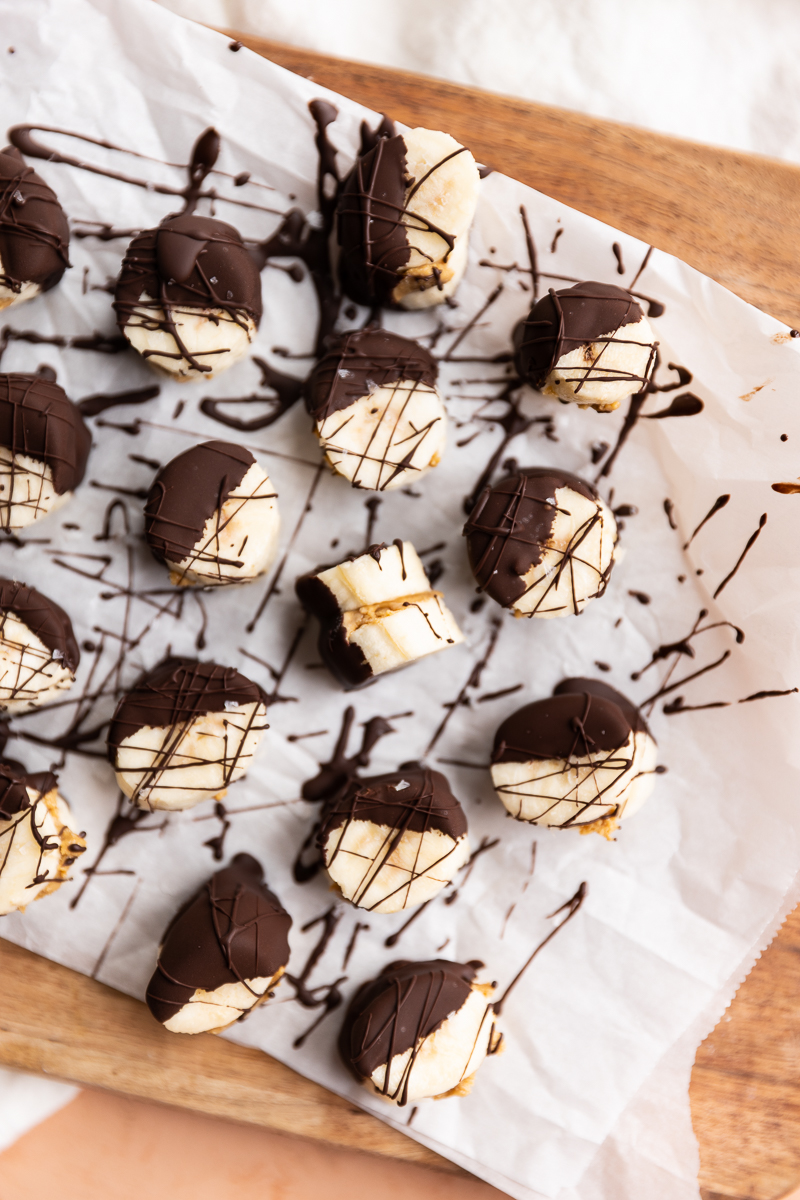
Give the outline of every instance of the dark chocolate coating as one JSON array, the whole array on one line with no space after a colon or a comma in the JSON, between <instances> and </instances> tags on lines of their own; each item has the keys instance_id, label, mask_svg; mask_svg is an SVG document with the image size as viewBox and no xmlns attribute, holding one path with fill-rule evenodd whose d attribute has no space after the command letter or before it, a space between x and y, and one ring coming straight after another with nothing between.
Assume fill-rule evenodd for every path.
<instances>
[{"instance_id":1,"label":"dark chocolate coating","mask_svg":"<svg viewBox=\"0 0 800 1200\"><path fill-rule=\"evenodd\" d=\"M59 658L71 673L75 673L80 660L80 651L69 616L58 604L27 585L5 578L0 578L0 641L4 636L5 613L12 612L36 635L55 658Z\"/></svg>"},{"instance_id":2,"label":"dark chocolate coating","mask_svg":"<svg viewBox=\"0 0 800 1200\"><path fill-rule=\"evenodd\" d=\"M108 735L108 753L110 761L114 764L116 749L123 741L145 727L171 727L189 722L208 712L225 712L225 701L231 701L240 704L267 703L263 689L233 668L186 658L168 658L145 674L132 689L120 700L110 724Z\"/></svg>"},{"instance_id":3,"label":"dark chocolate coating","mask_svg":"<svg viewBox=\"0 0 800 1200\"><path fill-rule=\"evenodd\" d=\"M7 820L30 807L32 802L28 794L24 775L3 763L0 766L0 821Z\"/></svg>"},{"instance_id":4,"label":"dark chocolate coating","mask_svg":"<svg viewBox=\"0 0 800 1200\"><path fill-rule=\"evenodd\" d=\"M318 834L318 844L323 850L332 831L355 821L368 821L374 824L387 826L397 831L398 838L407 831L425 832L434 829L458 841L467 831L466 817L445 776L439 772L422 766L410 766L401 770L373 777L353 779L346 789L338 793L324 809ZM403 781L410 785L398 791L395 785ZM394 847L396 839L385 850L387 858Z\"/></svg>"},{"instance_id":5,"label":"dark chocolate coating","mask_svg":"<svg viewBox=\"0 0 800 1200\"><path fill-rule=\"evenodd\" d=\"M469 997L476 972L483 964L475 961L463 964L444 960L413 962L403 960L388 964L375 979L362 984L351 1001L340 1033L338 1045L342 1061L359 1082L370 1079L375 1070L387 1064L396 1056L412 1049L412 1063L422 1041L440 1028L447 1018L460 1010ZM404 1093L410 1071L406 1071L401 1086ZM389 1082L387 1070L383 1092L388 1095ZM399 1103L406 1102L403 1094Z\"/></svg>"},{"instance_id":6,"label":"dark chocolate coating","mask_svg":"<svg viewBox=\"0 0 800 1200\"><path fill-rule=\"evenodd\" d=\"M74 491L84 476L91 445L91 435L77 407L58 384L40 375L13 373L0 375L0 443L14 453L23 454L42 462L50 468L55 489L58 494Z\"/></svg>"},{"instance_id":7,"label":"dark chocolate coating","mask_svg":"<svg viewBox=\"0 0 800 1200\"><path fill-rule=\"evenodd\" d=\"M306 382L305 389L306 407L314 420L320 422L333 413L346 408L371 391L370 385L384 387L402 380L434 387L439 368L431 353L414 341L383 329L368 328L344 334L336 340L319 361Z\"/></svg>"},{"instance_id":8,"label":"dark chocolate coating","mask_svg":"<svg viewBox=\"0 0 800 1200\"><path fill-rule=\"evenodd\" d=\"M523 578L530 569L541 561L553 528L557 510L555 500L556 489L567 487L595 502L599 495L593 486L571 473L554 468L526 468L518 470L482 492L464 527L471 569L481 589L504 607L511 607L527 590Z\"/></svg>"},{"instance_id":9,"label":"dark chocolate coating","mask_svg":"<svg viewBox=\"0 0 800 1200\"><path fill-rule=\"evenodd\" d=\"M633 703L615 689L600 681L581 678L568 678L556 686L552 697L533 702L516 711L501 724L496 733L491 759L493 763L556 759L568 760L600 752L606 753L618 750L626 744L632 731L649 733L647 723Z\"/></svg>"},{"instance_id":10,"label":"dark chocolate coating","mask_svg":"<svg viewBox=\"0 0 800 1200\"><path fill-rule=\"evenodd\" d=\"M263 868L250 854L238 854L229 866L215 873L193 898L181 909L166 930L155 971L147 988L146 1001L154 1017L164 1024L187 1004L197 989L212 991L224 985L260 978L271 978L289 959L288 933L293 921L263 881Z\"/></svg>"},{"instance_id":11,"label":"dark chocolate coating","mask_svg":"<svg viewBox=\"0 0 800 1200\"><path fill-rule=\"evenodd\" d=\"M201 366L183 346L171 316L174 309L222 309L231 320L244 327L249 316L258 327L262 313L260 270L235 228L213 218L181 213L165 218L159 227L139 233L128 246L117 282L114 303L118 325L123 333L128 322L142 307L140 296L145 292L164 309L165 315L160 327L174 336L180 353L155 355L159 357L184 357L196 369L209 371L213 368Z\"/></svg>"},{"instance_id":12,"label":"dark chocolate coating","mask_svg":"<svg viewBox=\"0 0 800 1200\"><path fill-rule=\"evenodd\" d=\"M357 303L370 306L388 303L392 291L401 278L400 271L410 260L410 248L402 219L405 209L405 196L408 183L405 143L401 135L379 138L373 147L359 156L351 172L342 183L337 212L337 238L340 249L338 272L343 291Z\"/></svg>"},{"instance_id":13,"label":"dark chocolate coating","mask_svg":"<svg viewBox=\"0 0 800 1200\"><path fill-rule=\"evenodd\" d=\"M2 265L0 284L18 293L24 283L37 283L44 292L57 285L68 266L69 230L67 218L53 190L25 162L17 147L9 146L0 151L0 258Z\"/></svg>"},{"instance_id":14,"label":"dark chocolate coating","mask_svg":"<svg viewBox=\"0 0 800 1200\"><path fill-rule=\"evenodd\" d=\"M359 645L349 642L343 622L343 614L333 593L318 577L318 573L327 568L321 567L316 571L297 578L295 590L302 607L319 622L318 650L324 663L345 690L352 690L364 685L374 676L372 670Z\"/></svg>"},{"instance_id":15,"label":"dark chocolate coating","mask_svg":"<svg viewBox=\"0 0 800 1200\"><path fill-rule=\"evenodd\" d=\"M145 507L145 536L153 555L160 561L179 563L190 555L202 536L206 523L241 482L247 472L256 460L250 452L243 447L223 441L210 441L193 447L177 456L159 470L151 487Z\"/></svg>"},{"instance_id":16,"label":"dark chocolate coating","mask_svg":"<svg viewBox=\"0 0 800 1200\"><path fill-rule=\"evenodd\" d=\"M533 305L527 318L515 331L515 363L520 377L538 387L543 385L547 376L562 356L583 345L611 338L622 326L639 322L643 312L631 294L620 287L590 281L556 291L551 289Z\"/></svg>"},{"instance_id":17,"label":"dark chocolate coating","mask_svg":"<svg viewBox=\"0 0 800 1200\"><path fill-rule=\"evenodd\" d=\"M651 733L644 717L637 706L624 695L603 681L577 677L569 677L558 684L553 692L554 696L570 693L587 693L614 703L620 708L633 731Z\"/></svg>"}]
</instances>

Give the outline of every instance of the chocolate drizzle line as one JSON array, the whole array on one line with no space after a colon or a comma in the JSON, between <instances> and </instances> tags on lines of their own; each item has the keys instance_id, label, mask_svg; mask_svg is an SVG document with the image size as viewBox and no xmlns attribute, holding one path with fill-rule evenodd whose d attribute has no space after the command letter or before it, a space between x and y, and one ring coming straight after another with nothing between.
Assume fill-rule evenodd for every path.
<instances>
[{"instance_id":1,"label":"chocolate drizzle line","mask_svg":"<svg viewBox=\"0 0 800 1200\"><path fill-rule=\"evenodd\" d=\"M730 494L724 494L719 496L706 514L695 528L689 538L682 547L685 552L694 540L697 535L709 520L719 511L727 505L730 500Z\"/></svg>"},{"instance_id":2,"label":"chocolate drizzle line","mask_svg":"<svg viewBox=\"0 0 800 1200\"><path fill-rule=\"evenodd\" d=\"M435 731L431 740L425 750L423 757L428 757L445 731L454 713L463 705L469 705L470 701L468 695L469 690L479 688L483 672L487 666L495 650L501 627L501 621L497 618L491 618L489 637L486 649L480 659L472 667L465 683L460 690L454 701L445 703L443 707L447 710L446 714Z\"/></svg>"},{"instance_id":3,"label":"chocolate drizzle line","mask_svg":"<svg viewBox=\"0 0 800 1200\"><path fill-rule=\"evenodd\" d=\"M717 587L713 594L713 598L716 599L726 586L731 581L738 571L747 555L759 536L767 521L767 513L763 513L759 520L758 527L749 538L742 552L731 571L725 577Z\"/></svg>"},{"instance_id":4,"label":"chocolate drizzle line","mask_svg":"<svg viewBox=\"0 0 800 1200\"><path fill-rule=\"evenodd\" d=\"M115 393L99 393L86 397L76 404L83 417L90 417L95 416L114 407L126 405L139 405L157 397L161 390L159 385L153 385L147 387Z\"/></svg>"},{"instance_id":5,"label":"chocolate drizzle line","mask_svg":"<svg viewBox=\"0 0 800 1200\"><path fill-rule=\"evenodd\" d=\"M295 1038L292 1045L296 1049L300 1049L309 1036L329 1014L342 1004L340 985L346 981L346 976L339 977L332 983L309 987L309 979L335 933L336 929L343 914L342 910L335 905L301 927L301 932L307 932L322 922L322 934L311 951L305 965L299 975L286 974L286 979L295 989L295 999L305 1008L322 1008L322 1012L305 1031Z\"/></svg>"},{"instance_id":6,"label":"chocolate drizzle line","mask_svg":"<svg viewBox=\"0 0 800 1200\"><path fill-rule=\"evenodd\" d=\"M495 1015L500 1015L507 999L542 949L551 941L578 912L584 903L588 890L588 884L584 881L573 896L548 916L548 920L554 918L563 912L567 914L556 926L536 947L526 962L509 984L500 998L493 1006Z\"/></svg>"}]
</instances>

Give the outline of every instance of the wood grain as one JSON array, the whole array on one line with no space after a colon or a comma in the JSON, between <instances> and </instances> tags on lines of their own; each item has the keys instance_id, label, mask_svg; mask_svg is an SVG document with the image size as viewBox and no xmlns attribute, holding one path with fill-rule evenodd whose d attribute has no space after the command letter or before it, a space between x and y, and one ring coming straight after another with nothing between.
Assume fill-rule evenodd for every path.
<instances>
[{"instance_id":1,"label":"wood grain","mask_svg":"<svg viewBox=\"0 0 800 1200\"><path fill-rule=\"evenodd\" d=\"M442 128L469 144L478 158L544 192L678 256L787 323L800 326L800 169L783 163L697 145L565 111L483 93L423 77L330 58L238 34L240 40L276 62L403 121ZM157 1026L140 1003L0 940L0 1063L335 1143L457 1171L451 1164L265 1055L209 1037L176 1038ZM791 917L741 989L725 1018L698 1052L691 1090L693 1118L701 1149L701 1181L706 1200L778 1200L800 1180L800 908Z\"/></svg>"},{"instance_id":2,"label":"wood grain","mask_svg":"<svg viewBox=\"0 0 800 1200\"><path fill-rule=\"evenodd\" d=\"M12 1067L224 1117L461 1173L458 1167L260 1051L234 1045L212 1035L175 1037L153 1020L145 1005L108 987L0 939L0 1063Z\"/></svg>"},{"instance_id":3,"label":"wood grain","mask_svg":"<svg viewBox=\"0 0 800 1200\"><path fill-rule=\"evenodd\" d=\"M792 326L800 322L800 168L783 162L698 144L556 108L482 92L435 79L346 60L340 60L247 35L229 33L245 45L285 67L405 123L443 129L469 146L477 159L553 197L679 257L749 301Z\"/></svg>"}]
</instances>

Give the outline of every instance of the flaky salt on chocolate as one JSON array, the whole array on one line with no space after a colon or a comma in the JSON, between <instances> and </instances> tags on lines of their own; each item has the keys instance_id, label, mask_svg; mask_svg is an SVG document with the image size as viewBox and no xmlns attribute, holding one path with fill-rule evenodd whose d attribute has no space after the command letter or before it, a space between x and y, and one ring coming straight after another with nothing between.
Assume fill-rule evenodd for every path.
<instances>
[{"instance_id":1,"label":"flaky salt on chocolate","mask_svg":"<svg viewBox=\"0 0 800 1200\"><path fill-rule=\"evenodd\" d=\"M0 375L0 528L12 532L23 529L61 507L72 495L84 476L91 446L91 435L77 407L57 383L40 375L13 373Z\"/></svg>"},{"instance_id":2,"label":"flaky salt on chocolate","mask_svg":"<svg viewBox=\"0 0 800 1200\"><path fill-rule=\"evenodd\" d=\"M73 830L74 821L69 806L59 792L57 777L49 772L30 774L9 764L0 763L0 916L13 911L22 911L32 901L54 893L69 876L71 867L87 847L84 835Z\"/></svg>"},{"instance_id":3,"label":"flaky salt on chocolate","mask_svg":"<svg viewBox=\"0 0 800 1200\"><path fill-rule=\"evenodd\" d=\"M396 912L428 901L448 884L469 858L466 815L443 773L413 763L395 772L352 781L346 789L337 793L323 811L317 838L329 876L343 896L357 906L376 913Z\"/></svg>"},{"instance_id":4,"label":"flaky salt on chocolate","mask_svg":"<svg viewBox=\"0 0 800 1200\"><path fill-rule=\"evenodd\" d=\"M653 330L635 298L622 288L590 281L557 291L552 289L534 304L527 318L515 331L515 363L520 377L549 395L603 412L615 410L620 403L646 386L655 364L657 344Z\"/></svg>"},{"instance_id":5,"label":"flaky salt on chocolate","mask_svg":"<svg viewBox=\"0 0 800 1200\"><path fill-rule=\"evenodd\" d=\"M108 754L121 789L140 809L185 810L209 798L222 799L229 786L244 775L266 728L266 697L261 688L233 668L186 658L169 658L144 675L118 704L108 731Z\"/></svg>"},{"instance_id":6,"label":"flaky salt on chocolate","mask_svg":"<svg viewBox=\"0 0 800 1200\"><path fill-rule=\"evenodd\" d=\"M399 669L423 657L444 650L463 641L463 637L440 592L433 590L413 544L396 539L392 546L382 543L370 546L365 553L348 558L340 564L304 575L296 581L296 591L303 608L318 620L320 628L318 645L321 657L338 681L348 690L363 685L376 676Z\"/></svg>"},{"instance_id":7,"label":"flaky salt on chocolate","mask_svg":"<svg viewBox=\"0 0 800 1200\"><path fill-rule=\"evenodd\" d=\"M269 569L276 555L280 525L276 494L267 474L248 450L231 442L211 441L190 448L160 469L149 492L145 508L145 536L152 553L170 569L170 582L178 586L219 586L251 581Z\"/></svg>"},{"instance_id":8,"label":"flaky salt on chocolate","mask_svg":"<svg viewBox=\"0 0 800 1200\"><path fill-rule=\"evenodd\" d=\"M116 286L114 304L119 328L136 351L155 369L183 380L214 378L245 355L261 321L262 309L260 270L233 226L213 218L186 213L165 218L158 227L138 234L128 247Z\"/></svg>"},{"instance_id":9,"label":"flaky salt on chocolate","mask_svg":"<svg viewBox=\"0 0 800 1200\"><path fill-rule=\"evenodd\" d=\"M80 658L80 652L69 616L60 606L33 588L14 580L0 578L0 710L10 714L24 712L50 703L73 685Z\"/></svg>"},{"instance_id":10,"label":"flaky salt on chocolate","mask_svg":"<svg viewBox=\"0 0 800 1200\"><path fill-rule=\"evenodd\" d=\"M147 989L146 1001L153 1016L172 1032L186 1034L219 1032L247 1015L256 1006L266 1000L281 978L289 959L288 934L293 921L264 882L262 866L250 854L237 854L230 865L216 872L176 915L164 934L157 965Z\"/></svg>"},{"instance_id":11,"label":"flaky salt on chocolate","mask_svg":"<svg viewBox=\"0 0 800 1200\"><path fill-rule=\"evenodd\" d=\"M464 527L470 565L480 589L519 617L554 618L580 614L590 601L604 594L613 565L617 541L617 525L611 511L591 484L570 473L556 468L528 468L516 470L493 487L484 489Z\"/></svg>"},{"instance_id":12,"label":"flaky salt on chocolate","mask_svg":"<svg viewBox=\"0 0 800 1200\"><path fill-rule=\"evenodd\" d=\"M486 1057L498 1051L502 1038L491 1002L495 985L477 982L477 973L484 965L477 961L462 963L440 960L414 962L405 960L388 964L376 978L362 985L351 1001L339 1037L339 1054L345 1066L369 1091L401 1107L422 1099L469 1094L476 1072Z\"/></svg>"},{"instance_id":13,"label":"flaky salt on chocolate","mask_svg":"<svg viewBox=\"0 0 800 1200\"><path fill-rule=\"evenodd\" d=\"M626 697L602 681L570 677L557 686L552 697L528 704L506 719L497 730L492 755L491 775L498 797L513 818L531 823L611 834L620 821L635 814L653 791L658 748L639 709Z\"/></svg>"},{"instance_id":14,"label":"flaky salt on chocolate","mask_svg":"<svg viewBox=\"0 0 800 1200\"><path fill-rule=\"evenodd\" d=\"M476 208L479 183L479 170L471 153L448 134L419 127L396 135L385 123L375 135L368 133L353 169L343 183L337 209L338 276L343 290L355 302L369 306L386 305L408 309L424 308L443 303L455 293L467 266L469 232Z\"/></svg>"},{"instance_id":15,"label":"flaky salt on chocolate","mask_svg":"<svg viewBox=\"0 0 800 1200\"><path fill-rule=\"evenodd\" d=\"M52 188L27 164L17 147L7 146L0 153L0 310L27 301L52 288L58 283L69 266L69 228L67 218Z\"/></svg>"},{"instance_id":16,"label":"flaky salt on chocolate","mask_svg":"<svg viewBox=\"0 0 800 1200\"><path fill-rule=\"evenodd\" d=\"M336 339L314 368L305 386L306 406L315 423L315 430L330 468L357 488L384 491L413 484L427 471L438 464L444 451L446 432L446 409L436 388L437 364L431 353L412 340L376 327L347 333Z\"/></svg>"}]
</instances>

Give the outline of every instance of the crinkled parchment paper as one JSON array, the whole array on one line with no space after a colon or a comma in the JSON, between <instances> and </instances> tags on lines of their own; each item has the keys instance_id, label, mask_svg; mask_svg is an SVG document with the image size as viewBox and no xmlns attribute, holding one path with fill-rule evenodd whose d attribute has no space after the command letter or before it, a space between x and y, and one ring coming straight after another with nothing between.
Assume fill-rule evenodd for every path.
<instances>
[{"instance_id":1,"label":"crinkled parchment paper","mask_svg":"<svg viewBox=\"0 0 800 1200\"><path fill-rule=\"evenodd\" d=\"M795 595L800 578L796 498L770 487L796 478L800 440L798 348L783 327L683 264L655 251L636 286L666 306L655 323L661 346L660 385L680 382L672 362L692 373L690 384L648 398L643 413L657 413L688 390L705 403L699 416L638 421L601 488L636 514L624 517L624 556L605 596L577 620L516 622L489 602L478 612L462 541L463 503L503 434L487 417L506 411L483 400L502 388L505 365L465 360L441 364L452 422L442 466L410 490L381 496L373 536L408 538L444 567L439 583L468 641L351 696L358 724L377 714L395 718L372 763L380 771L421 755L447 773L468 814L472 842L500 840L477 860L453 904L440 895L389 949L384 940L406 921L347 908L309 982L316 987L345 976L344 995L397 956L481 958L503 988L553 925L550 914L587 882L583 909L539 955L504 1010L508 1052L486 1063L469 1098L420 1104L413 1119L356 1088L333 1053L341 1010L328 1016L298 1050L292 1042L319 1014L294 1002L290 985L226 1037L263 1049L518 1197L696 1197L696 1148L690 1129L687 1085L693 1054L795 899L800 819L798 697L791 695L739 700L800 685ZM0 569L49 593L69 610L85 648L75 694L96 695L85 728L108 719L115 694L166 652L202 653L239 667L276 694L255 768L228 793L224 857L251 850L293 918L291 971L299 974L321 932L304 926L335 903L323 877L297 886L290 865L315 816L298 789L331 752L348 701L318 664L314 631L304 625L291 586L298 573L365 545L366 496L318 469L319 454L301 406L263 429L237 435L199 410L201 398L264 395L258 365L247 360L210 385L163 383L159 398L92 418L95 440L87 478L70 505L28 532L22 546L0 543ZM212 123L223 137L220 170L253 176L242 189L216 177L219 194L273 207L276 215L218 200L215 212L254 239L269 235L291 203L313 213L317 160L307 102L325 91L142 0L39 0L22 5L2 0L2 111L7 124L33 120L82 132L152 156L152 162L56 138L60 150L177 187L192 143ZM91 847L72 884L2 923L2 936L141 998L153 968L157 941L174 910L214 870L213 842L224 830L211 805L168 817L154 813L97 859L119 798L100 742L89 742L61 768L62 785ZM651 722L667 771L644 810L614 840L519 825L505 818L484 768L495 728L517 706L546 695L563 675L596 674L640 701L718 662L653 704ZM182 612L141 540L141 493L160 464L199 439L228 436L252 447L276 483L283 520L282 549L272 576L248 587L182 597ZM543 273L630 285L648 247L495 173L483 182L468 271L455 308L429 314L387 314L387 326L415 336L433 335L443 357L500 284L502 289L453 350L453 358L487 358L507 350L511 329L529 306L531 281L519 206L527 210ZM106 280L116 275L126 240L73 239L72 268L56 291L2 316L14 329L72 336L115 331ZM597 475L591 447L617 440L625 415L582 412L527 391L521 409L535 421L500 456ZM176 205L170 198L59 164L37 163L76 225L97 220L132 229L154 224ZM154 379L141 359L11 340L1 363L4 371L51 365L72 398L145 386ZM308 354L317 318L313 288L268 265L263 275L264 321L253 352L287 373L303 374L310 362L273 353ZM15 720L8 752L36 770L60 758L49 744L74 717L74 705ZM337 97L340 116L330 130L343 171L353 159L363 109ZM705 608L709 628L632 680L659 647L683 642ZM765 512L769 517L738 571L715 598ZM722 494L731 497L683 551L692 531ZM249 418L268 412L268 400L222 409ZM342 962L358 920L365 923L346 968ZM120 500L104 533L107 504Z\"/></svg>"}]
</instances>

